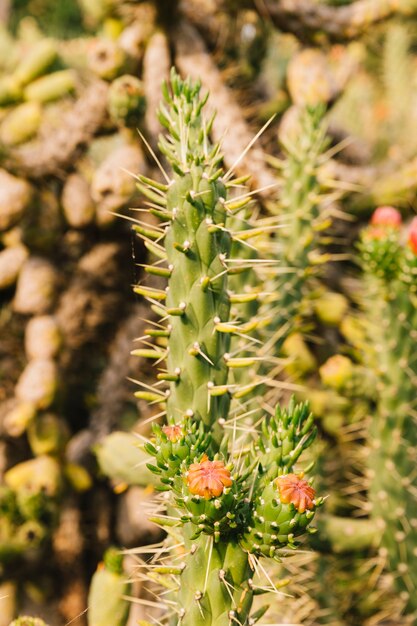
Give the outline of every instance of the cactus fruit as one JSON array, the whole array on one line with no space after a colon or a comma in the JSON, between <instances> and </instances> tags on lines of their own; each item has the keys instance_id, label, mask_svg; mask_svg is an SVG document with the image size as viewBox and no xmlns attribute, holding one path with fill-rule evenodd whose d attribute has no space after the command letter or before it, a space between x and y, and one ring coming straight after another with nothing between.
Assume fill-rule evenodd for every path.
<instances>
[{"instance_id":1,"label":"cactus fruit","mask_svg":"<svg viewBox=\"0 0 417 626\"><path fill-rule=\"evenodd\" d=\"M239 354L232 336L242 334L248 337L258 324L248 319L246 304L254 299L253 294L235 294L228 272L237 247L232 245L233 240L240 241L241 229L234 235L233 225L246 220L236 215L245 210L251 194L244 194L234 200L230 190L235 183L222 171L219 145L210 145L209 134L212 121L204 117L205 98L200 97L200 84L181 80L173 70L171 74L171 88L165 87L159 118L169 135L160 139L160 147L175 172L170 180L165 172L166 185L138 175L138 188L150 202L150 212L162 219L162 226L150 228L138 220L133 228L159 260L156 265L145 266L146 272L168 278L168 287L163 290L141 284L134 288L136 293L147 298L169 324L148 329L142 347L132 353L155 360L161 369L155 387L142 384L137 397L166 407L167 425L154 427L154 436L144 447L153 459L148 466L160 482L160 489L167 492L170 516L155 518L163 526L171 527L176 538L180 529L186 553L181 562L155 564L150 573L169 588L178 587L176 597L170 603L183 626L226 626L235 623L247 626L257 620L257 613L251 614L253 597L258 591L252 580L252 572L259 558L265 555L278 559L280 549L295 546L295 537L304 533L322 501L295 466L302 452L314 439L313 419L307 407L291 403L287 411L277 410L274 417L264 419L262 433L253 428L253 434L242 448L237 437L229 441L225 427L230 419L231 398L243 396L238 376L232 378L231 372L255 365L256 358Z\"/></svg>"}]
</instances>

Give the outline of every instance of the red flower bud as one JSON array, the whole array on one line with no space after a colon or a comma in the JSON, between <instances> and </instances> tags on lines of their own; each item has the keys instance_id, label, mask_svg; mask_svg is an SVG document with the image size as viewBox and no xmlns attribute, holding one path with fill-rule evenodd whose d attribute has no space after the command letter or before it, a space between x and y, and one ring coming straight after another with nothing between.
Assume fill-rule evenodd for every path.
<instances>
[{"instance_id":1,"label":"red flower bud","mask_svg":"<svg viewBox=\"0 0 417 626\"><path fill-rule=\"evenodd\" d=\"M279 493L281 502L285 504L293 504L299 513L304 513L306 509L313 509L315 505L314 500L316 493L314 489L310 486L308 482L302 479L302 475L298 476L291 473L286 475L281 476L276 479L276 483Z\"/></svg>"},{"instance_id":2,"label":"red flower bud","mask_svg":"<svg viewBox=\"0 0 417 626\"><path fill-rule=\"evenodd\" d=\"M408 243L412 251L416 256L417 254L417 217L414 217L410 225L408 236Z\"/></svg>"},{"instance_id":3,"label":"red flower bud","mask_svg":"<svg viewBox=\"0 0 417 626\"><path fill-rule=\"evenodd\" d=\"M396 209L390 206L383 206L376 209L372 216L371 221L372 226L380 226L394 228L399 228L402 222L402 218L400 212Z\"/></svg>"},{"instance_id":4,"label":"red flower bud","mask_svg":"<svg viewBox=\"0 0 417 626\"><path fill-rule=\"evenodd\" d=\"M220 496L223 492L225 487L229 487L233 484L230 472L224 465L223 461L209 461L205 455L200 463L195 463L191 465L186 475L188 489L192 494L201 496L207 500Z\"/></svg>"},{"instance_id":5,"label":"red flower bud","mask_svg":"<svg viewBox=\"0 0 417 626\"><path fill-rule=\"evenodd\" d=\"M172 443L175 443L181 439L183 435L183 432L181 426L177 425L169 425L161 427L164 433Z\"/></svg>"}]
</instances>

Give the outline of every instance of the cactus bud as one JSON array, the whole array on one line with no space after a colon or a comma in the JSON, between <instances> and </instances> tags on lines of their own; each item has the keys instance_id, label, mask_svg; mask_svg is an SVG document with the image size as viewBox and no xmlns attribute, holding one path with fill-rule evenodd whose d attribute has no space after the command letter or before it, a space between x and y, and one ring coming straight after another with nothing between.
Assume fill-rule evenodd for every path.
<instances>
[{"instance_id":1,"label":"cactus bud","mask_svg":"<svg viewBox=\"0 0 417 626\"><path fill-rule=\"evenodd\" d=\"M320 368L319 371L322 382L326 385L337 390L340 390L351 380L353 372L353 364L349 358L342 355L334 355L327 360Z\"/></svg>"},{"instance_id":2,"label":"cactus bud","mask_svg":"<svg viewBox=\"0 0 417 626\"><path fill-rule=\"evenodd\" d=\"M295 547L294 538L303 534L313 518L316 508L322 504L322 500L314 500L315 491L305 480L294 474L286 474L267 484L255 500L252 515L247 530L242 539L242 546L249 552L274 558L278 549L285 547Z\"/></svg>"},{"instance_id":3,"label":"cactus bud","mask_svg":"<svg viewBox=\"0 0 417 626\"><path fill-rule=\"evenodd\" d=\"M315 490L311 487L307 481L303 480L302 475L291 474L289 474L278 477L275 482L278 490L281 502L285 504L293 504L296 509L299 513L303 513L314 508L314 504Z\"/></svg>"},{"instance_id":4,"label":"cactus bud","mask_svg":"<svg viewBox=\"0 0 417 626\"><path fill-rule=\"evenodd\" d=\"M129 127L137 127L145 111L145 101L144 90L142 82L134 76L128 75L124 75L113 81L108 92L108 106L109 112L113 120L117 123L121 123Z\"/></svg>"},{"instance_id":5,"label":"cactus bud","mask_svg":"<svg viewBox=\"0 0 417 626\"><path fill-rule=\"evenodd\" d=\"M381 206L376 209L373 214L370 223L374 226L397 228L401 227L402 220L401 213L396 209L390 206Z\"/></svg>"},{"instance_id":6,"label":"cactus bud","mask_svg":"<svg viewBox=\"0 0 417 626\"><path fill-rule=\"evenodd\" d=\"M414 217L410 225L410 227L408 233L408 244L410 248L415 255L417 255L417 217Z\"/></svg>"},{"instance_id":7,"label":"cactus bud","mask_svg":"<svg viewBox=\"0 0 417 626\"><path fill-rule=\"evenodd\" d=\"M163 426L162 429L163 433L166 435L170 442L175 443L179 441L182 437L183 433L182 427L179 425L174 425L170 426Z\"/></svg>"},{"instance_id":8,"label":"cactus bud","mask_svg":"<svg viewBox=\"0 0 417 626\"><path fill-rule=\"evenodd\" d=\"M200 496L207 500L220 496L226 487L230 487L232 484L231 474L222 461L210 461L205 454L200 463L195 463L191 465L186 475L187 484L191 494Z\"/></svg>"}]
</instances>

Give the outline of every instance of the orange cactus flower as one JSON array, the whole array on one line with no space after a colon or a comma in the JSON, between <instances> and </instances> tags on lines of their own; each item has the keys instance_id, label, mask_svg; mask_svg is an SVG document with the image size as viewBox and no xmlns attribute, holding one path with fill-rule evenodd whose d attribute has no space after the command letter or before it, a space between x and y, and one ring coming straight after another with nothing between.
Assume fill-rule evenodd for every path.
<instances>
[{"instance_id":1,"label":"orange cactus flower","mask_svg":"<svg viewBox=\"0 0 417 626\"><path fill-rule=\"evenodd\" d=\"M204 455L201 462L192 464L191 465L186 475L187 485L191 494L200 496L207 500L220 496L223 492L225 487L230 487L232 484L231 474L222 461L210 461L206 455Z\"/></svg>"},{"instance_id":2,"label":"orange cactus flower","mask_svg":"<svg viewBox=\"0 0 417 626\"><path fill-rule=\"evenodd\" d=\"M371 221L372 226L379 226L393 228L400 228L402 220L401 215L399 211L393 207L389 206L381 206L376 209L372 216Z\"/></svg>"},{"instance_id":3,"label":"orange cactus flower","mask_svg":"<svg viewBox=\"0 0 417 626\"><path fill-rule=\"evenodd\" d=\"M164 433L172 443L175 443L181 439L183 435L183 433L182 429L180 425L169 425L161 427Z\"/></svg>"},{"instance_id":4,"label":"orange cactus flower","mask_svg":"<svg viewBox=\"0 0 417 626\"><path fill-rule=\"evenodd\" d=\"M299 513L304 513L308 509L313 509L315 505L314 500L316 494L315 490L311 487L307 481L302 479L302 475L298 476L295 474L291 473L286 475L281 476L276 479L276 483L279 493L281 502L285 504L293 504Z\"/></svg>"}]
</instances>

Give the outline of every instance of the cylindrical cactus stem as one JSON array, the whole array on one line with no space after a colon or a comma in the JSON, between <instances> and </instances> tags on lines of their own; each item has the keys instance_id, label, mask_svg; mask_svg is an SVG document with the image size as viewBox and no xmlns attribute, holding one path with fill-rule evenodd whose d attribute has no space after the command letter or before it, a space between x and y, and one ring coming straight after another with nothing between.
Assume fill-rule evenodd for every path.
<instances>
[{"instance_id":1,"label":"cylindrical cactus stem","mask_svg":"<svg viewBox=\"0 0 417 626\"><path fill-rule=\"evenodd\" d=\"M408 245L402 244L401 217L398 211L390 207L380 207L374 214L370 226L363 232L360 246L367 290L364 305L370 316L368 327L370 342L370 362L376 369L378 380L378 400L369 435L372 444L369 459L371 482L369 493L375 523L382 529L382 547L405 609L406 614L415 615L417 610L417 571L415 567L415 556L417 552L417 541L415 453L417 442L414 409L417 387L417 364L413 351L413 340L417 332L417 316L415 303L417 291L416 277L417 267L416 247L417 223L413 220L409 233Z\"/></svg>"},{"instance_id":2,"label":"cylindrical cactus stem","mask_svg":"<svg viewBox=\"0 0 417 626\"><path fill-rule=\"evenodd\" d=\"M211 391L227 383L227 367L223 357L228 351L230 343L230 334L217 331L217 325L228 321L230 305L227 290L226 260L230 249L231 235L220 226L226 221L224 184L204 176L204 169L197 165L192 167L190 172L177 178L169 190L167 198L167 208L176 208L176 216L166 234L166 248L169 265L172 269L166 302L167 312L171 314L169 352L167 356L167 370L174 374L179 370L178 381L172 383L167 403L168 414L177 421L185 416L192 416L203 421L208 428L220 418L228 415L229 394L217 396Z\"/></svg>"},{"instance_id":3,"label":"cylindrical cactus stem","mask_svg":"<svg viewBox=\"0 0 417 626\"><path fill-rule=\"evenodd\" d=\"M210 122L202 117L201 112L204 102L197 97L201 86L182 81L174 74L172 80L172 94L165 92L165 99L171 110L161 108L160 120L170 131L169 139L161 138L161 148L171 162L175 174L167 186L155 184L141 177L138 188L151 200L154 211L169 223L160 233L164 238L164 248L160 248L151 241L156 237L149 230L137 227L139 235L145 238L150 249L157 252L167 260L168 286L164 293L140 286L134 290L154 301L165 301L164 311L169 319L169 348L166 354L166 374L160 376L169 382L167 396L167 411L169 423L177 423L188 417L202 421L208 429L227 416L230 398L227 387L228 368L223 356L229 352L231 332L225 325L229 322L230 303L227 288L228 259L231 248L231 234L227 228L227 196L226 187L219 177L218 165L221 159L218 146L212 147L209 141ZM156 359L165 357L164 351L154 350L145 354ZM162 401L163 395L157 391Z\"/></svg>"},{"instance_id":4,"label":"cylindrical cactus stem","mask_svg":"<svg viewBox=\"0 0 417 626\"><path fill-rule=\"evenodd\" d=\"M175 612L172 624L186 626L251 626L264 612L250 616L254 591L251 575L260 556L276 557L280 547L295 547L294 537L303 533L322 501L300 474L293 474L293 467L302 452L314 439L313 419L306 407L290 405L288 412L277 412L251 445L240 448L235 437L232 446L221 428L229 416L230 398L240 393L238 378L229 377L229 369L252 366L257 358L239 354L231 339L235 335L245 335L257 328L258 320L247 320L243 306L257 298L257 292L233 293L233 284L228 281L229 263L233 258L231 226L236 224L235 211L245 208L250 199L250 193L231 200L227 195L231 183L221 169L219 147L209 145L210 122L201 113L206 100L199 98L200 86L182 80L173 72L171 79L171 91L165 90L165 105L161 106L160 121L169 131L168 137L160 139L160 147L175 171L171 180L165 172L166 185L138 176L138 187L148 200L151 212L163 220L159 228L138 221L134 227L158 262L145 268L149 273L168 278L168 287L164 290L139 285L134 290L148 299L169 323L149 330L143 339L145 347L133 352L167 365L158 375L158 384L150 389L146 384L136 396L166 406L168 425L154 428L154 437L144 448L155 459L147 466L160 480L159 489L170 492L169 516L154 519L162 526L173 527L174 541L178 541L177 526L181 525L185 555L183 563L156 565L149 576L173 576L175 581L164 579L168 590L178 583L178 592L170 596L169 605ZM265 505L263 494L269 488L271 501L266 522L258 509ZM259 541L259 545L252 546L252 532ZM239 306L231 316L231 304Z\"/></svg>"},{"instance_id":5,"label":"cylindrical cactus stem","mask_svg":"<svg viewBox=\"0 0 417 626\"><path fill-rule=\"evenodd\" d=\"M180 568L181 572L180 585L178 595L179 611L182 626L228 626L232 624L247 624L253 597L253 591L251 587L251 579L252 571L249 565L248 554L237 544L233 542L215 544L212 537L201 535L198 539L188 542L188 553Z\"/></svg>"},{"instance_id":6,"label":"cylindrical cactus stem","mask_svg":"<svg viewBox=\"0 0 417 626\"><path fill-rule=\"evenodd\" d=\"M281 260L277 273L273 280L270 291L274 293L273 304L266 302L266 310L271 320L270 329L273 334L276 352L279 353L282 345L290 332L297 328L300 311L300 303L305 295L307 281L314 272L314 266L321 260L318 253L320 233L329 224L329 217L320 209L321 199L321 184L318 177L318 170L324 159L324 154L327 144L326 131L323 119L325 110L322 105L300 109L298 114L295 128L290 137L282 136L281 140L285 155L281 168L282 186L279 205L270 207L272 211L282 215L283 227L280 231L280 237L273 241L274 249L272 253ZM266 342L266 349L270 349L270 343Z\"/></svg>"},{"instance_id":7,"label":"cylindrical cactus stem","mask_svg":"<svg viewBox=\"0 0 417 626\"><path fill-rule=\"evenodd\" d=\"M130 584L127 579L127 575L123 572L123 557L120 552L115 548L109 548L104 556L104 562L100 564L93 577L88 599L89 610L88 613L88 626L125 626L129 610L129 603L126 597L129 593L130 589Z\"/></svg>"}]
</instances>

